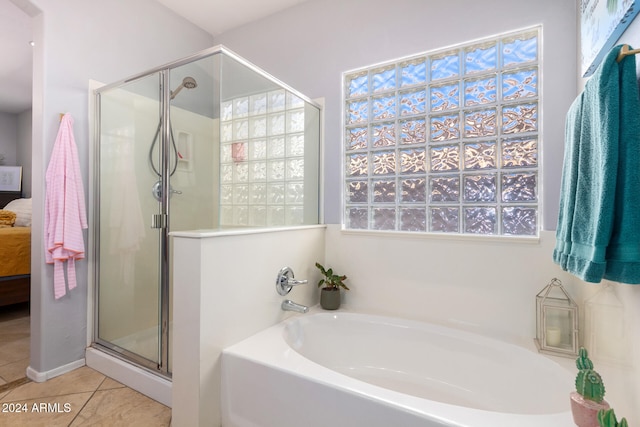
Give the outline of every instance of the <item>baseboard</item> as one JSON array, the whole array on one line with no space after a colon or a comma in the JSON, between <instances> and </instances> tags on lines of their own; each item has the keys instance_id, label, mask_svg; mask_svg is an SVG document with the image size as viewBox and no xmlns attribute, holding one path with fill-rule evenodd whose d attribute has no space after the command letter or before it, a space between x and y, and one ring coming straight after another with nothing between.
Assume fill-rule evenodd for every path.
<instances>
[{"instance_id":1,"label":"baseboard","mask_svg":"<svg viewBox=\"0 0 640 427\"><path fill-rule=\"evenodd\" d=\"M69 372L81 367L85 365L85 358L81 359L45 372L40 372L32 368L31 366L27 367L26 374L28 378L35 382L44 382L48 380L58 376Z\"/></svg>"}]
</instances>

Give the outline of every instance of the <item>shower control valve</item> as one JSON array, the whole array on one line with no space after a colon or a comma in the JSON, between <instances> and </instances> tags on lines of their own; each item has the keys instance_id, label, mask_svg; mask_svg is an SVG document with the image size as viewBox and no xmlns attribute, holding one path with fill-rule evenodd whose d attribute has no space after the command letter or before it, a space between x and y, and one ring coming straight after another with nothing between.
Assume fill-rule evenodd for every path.
<instances>
[{"instance_id":1,"label":"shower control valve","mask_svg":"<svg viewBox=\"0 0 640 427\"><path fill-rule=\"evenodd\" d=\"M161 201L162 199L162 181L158 181L153 185L152 190L152 194L157 201ZM169 191L170 195L174 193L177 194L182 194L182 191L176 190L174 190L171 186Z\"/></svg>"}]
</instances>

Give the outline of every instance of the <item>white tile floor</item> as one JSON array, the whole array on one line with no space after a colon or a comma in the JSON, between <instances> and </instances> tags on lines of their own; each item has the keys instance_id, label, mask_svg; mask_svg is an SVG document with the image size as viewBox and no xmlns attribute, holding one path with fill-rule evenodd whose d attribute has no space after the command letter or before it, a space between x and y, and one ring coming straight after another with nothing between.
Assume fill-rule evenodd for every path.
<instances>
[{"instance_id":1,"label":"white tile floor","mask_svg":"<svg viewBox=\"0 0 640 427\"><path fill-rule=\"evenodd\" d=\"M25 378L25 370L29 363L29 327L28 306L21 307L0 307L0 426L7 427L100 426L111 427L122 426L159 427L170 426L171 409L119 383L88 367L83 367L42 383L34 383Z\"/></svg>"},{"instance_id":2,"label":"white tile floor","mask_svg":"<svg viewBox=\"0 0 640 427\"><path fill-rule=\"evenodd\" d=\"M29 308L27 304L19 304L0 308L0 386L25 377L25 371L29 364L29 354L30 348L29 344L30 336Z\"/></svg>"}]
</instances>

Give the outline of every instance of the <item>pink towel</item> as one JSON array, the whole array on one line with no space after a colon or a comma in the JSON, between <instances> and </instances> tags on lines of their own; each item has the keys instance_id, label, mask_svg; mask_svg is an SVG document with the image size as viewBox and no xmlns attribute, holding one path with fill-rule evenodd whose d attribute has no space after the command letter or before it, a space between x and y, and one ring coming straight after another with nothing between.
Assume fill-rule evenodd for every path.
<instances>
[{"instance_id":1,"label":"pink towel","mask_svg":"<svg viewBox=\"0 0 640 427\"><path fill-rule=\"evenodd\" d=\"M84 258L85 251L83 234L82 230L88 228L83 186L76 145L73 134L73 119L69 114L65 114L62 118L45 177L46 189L44 228L45 236L45 248L46 262L54 265L54 295L57 300L66 294L66 286L63 267L63 263L67 261L67 277L69 290L76 288L75 260Z\"/></svg>"}]
</instances>

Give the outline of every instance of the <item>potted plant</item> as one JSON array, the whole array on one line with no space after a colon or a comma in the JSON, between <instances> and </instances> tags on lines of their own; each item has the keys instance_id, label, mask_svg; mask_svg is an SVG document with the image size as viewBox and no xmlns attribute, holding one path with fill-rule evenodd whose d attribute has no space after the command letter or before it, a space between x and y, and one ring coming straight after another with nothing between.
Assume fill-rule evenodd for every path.
<instances>
[{"instance_id":1,"label":"potted plant","mask_svg":"<svg viewBox=\"0 0 640 427\"><path fill-rule=\"evenodd\" d=\"M628 424L625 418L622 418L618 423L613 409L606 410L602 409L598 411L597 417L599 422L600 427L628 427Z\"/></svg>"},{"instance_id":2,"label":"potted plant","mask_svg":"<svg viewBox=\"0 0 640 427\"><path fill-rule=\"evenodd\" d=\"M340 294L340 287L346 290L350 289L343 283L347 279L347 275L338 275L333 272L332 268L326 269L320 264L316 262L315 266L319 269L323 277L318 283L318 287L324 286L321 291L320 306L327 310L334 310L339 308L341 303Z\"/></svg>"},{"instance_id":3,"label":"potted plant","mask_svg":"<svg viewBox=\"0 0 640 427\"><path fill-rule=\"evenodd\" d=\"M609 404L604 400L605 388L601 376L593 368L593 363L588 357L587 350L581 346L576 363L578 373L575 381L576 391L570 393L571 403L571 407L574 423L580 427L601 427L598 418L598 411L609 409Z\"/></svg>"}]
</instances>

